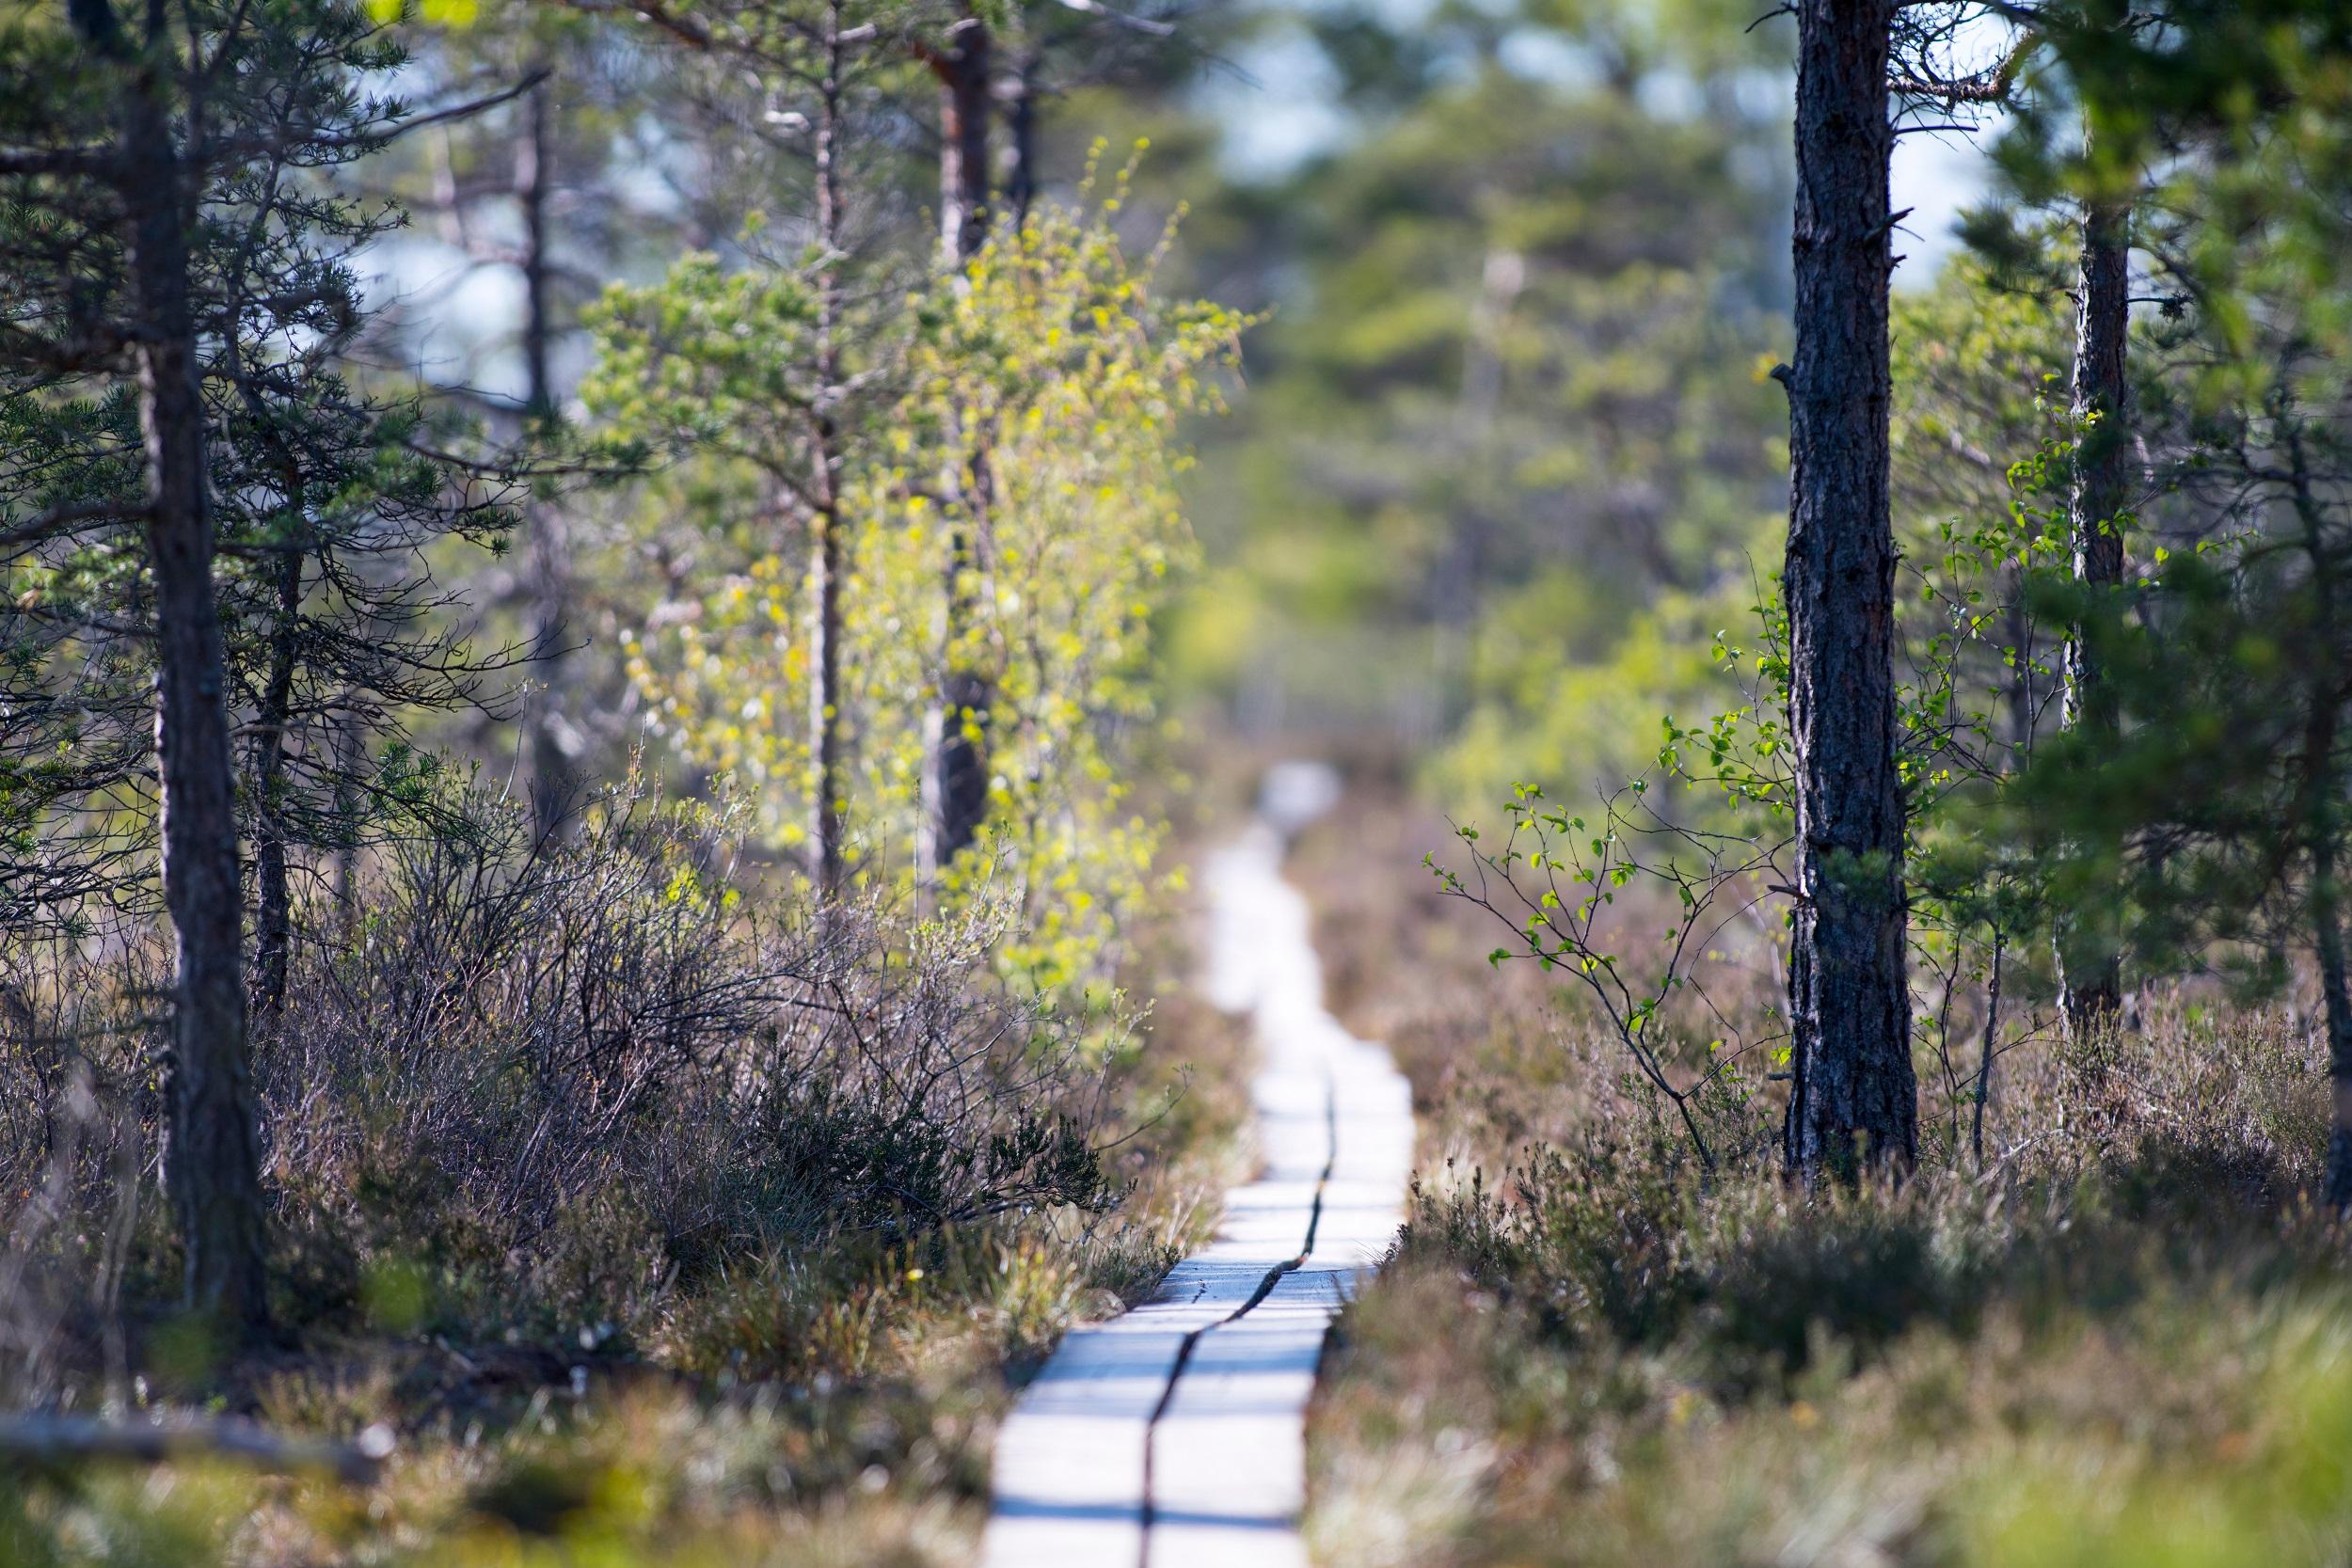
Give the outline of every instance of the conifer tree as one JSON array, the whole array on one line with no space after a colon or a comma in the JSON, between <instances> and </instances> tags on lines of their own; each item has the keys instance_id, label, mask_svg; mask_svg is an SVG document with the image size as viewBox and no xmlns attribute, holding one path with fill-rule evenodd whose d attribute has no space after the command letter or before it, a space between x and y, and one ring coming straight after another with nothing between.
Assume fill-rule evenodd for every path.
<instances>
[{"instance_id":1,"label":"conifer tree","mask_svg":"<svg viewBox=\"0 0 2352 1568\"><path fill-rule=\"evenodd\" d=\"M1888 69L1893 7L1884 0L1801 0L1796 111L1795 353L1782 376L1790 396L1792 489L1783 590L1788 619L1798 891L1788 970L1792 1087L1785 1132L1786 1163L1802 1176L1907 1165L1916 1157L1916 1086L1911 1053L1903 885L1904 820L1898 772L1893 656L1895 554L1888 498L1890 236Z\"/></svg>"},{"instance_id":2,"label":"conifer tree","mask_svg":"<svg viewBox=\"0 0 2352 1568\"><path fill-rule=\"evenodd\" d=\"M442 596L414 566L424 545L453 531L493 539L505 525L498 486L434 442L414 405L356 391L340 363L369 315L346 252L396 216L329 191L316 174L377 148L407 111L355 86L400 58L355 8L310 1L285 8L207 8L151 13L134 30L98 3L76 8L74 41L27 29L7 42L45 90L10 136L40 127L48 142L0 152L11 199L0 239L8 319L0 354L0 418L20 440L0 471L0 504L16 597L8 610L8 695L28 720L1 756L17 852L8 913L15 928L87 926L93 909L135 921L157 880L177 939L166 1172L179 1212L191 1304L235 1325L263 1317L263 1211L247 1049L248 997L265 1014L279 1005L294 927L294 859L304 847L346 848L386 807L420 798L408 762L372 769L341 742L350 728L391 736L407 708L480 701L484 666L432 620ZM241 844L250 847L254 952L246 964ZM152 684L152 729L135 720Z\"/></svg>"},{"instance_id":3,"label":"conifer tree","mask_svg":"<svg viewBox=\"0 0 2352 1568\"><path fill-rule=\"evenodd\" d=\"M25 214L20 231L38 245L67 226L87 227L91 246L117 250L122 292L105 317L70 322L75 336L10 330L12 358L48 357L66 374L135 370L143 457L138 516L153 599L156 753L161 780L162 887L176 938L167 1166L180 1226L189 1305L236 1330L262 1322L267 1310L258 1135L248 1067L232 756L215 568L215 536L201 383L202 330L191 242L205 171L189 155L210 126L196 118L206 64L203 36L183 33L160 0L126 27L109 0L73 0L70 18L87 58L72 62L99 111L49 104L73 142L9 161L10 171L48 177L49 222ZM72 270L54 280L76 293L87 280Z\"/></svg>"}]
</instances>

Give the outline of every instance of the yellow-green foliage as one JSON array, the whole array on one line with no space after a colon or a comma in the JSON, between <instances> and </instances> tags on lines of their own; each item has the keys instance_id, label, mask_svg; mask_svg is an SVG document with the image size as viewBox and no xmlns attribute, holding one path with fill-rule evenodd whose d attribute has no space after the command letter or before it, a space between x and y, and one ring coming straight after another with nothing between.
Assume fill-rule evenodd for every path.
<instances>
[{"instance_id":1,"label":"yellow-green foliage","mask_svg":"<svg viewBox=\"0 0 2352 1568\"><path fill-rule=\"evenodd\" d=\"M1750 671L1725 667L1712 641L1723 627L1743 630L1753 622L1753 586L1727 587L1702 596L1669 593L1633 617L1613 647L1595 659L1548 660L1540 641L1558 606L1572 606L1590 589L1572 573L1558 573L1529 586L1501 606L1477 645L1484 672L1493 677L1497 696L1469 712L1448 749L1427 768L1437 797L1464 813L1491 814L1497 780L1518 776L1558 781L1561 795L1581 802L1657 769L1661 714L1682 716L1727 707L1739 702Z\"/></svg>"},{"instance_id":2,"label":"yellow-green foliage","mask_svg":"<svg viewBox=\"0 0 2352 1568\"><path fill-rule=\"evenodd\" d=\"M942 877L944 899L1006 898L1021 906L1004 965L1041 987L1092 977L1124 914L1140 900L1166 830L1137 808L1114 759L1155 710L1144 657L1153 614L1193 551L1175 484L1188 459L1178 435L1184 415L1218 404L1217 376L1232 361L1244 319L1213 305L1158 300L1152 290L1159 251L1136 261L1116 235L1126 178L1088 210L1045 209L961 270L843 328L857 349L851 375L894 390L862 410L845 402L835 434L846 564L840 714L851 758L845 808L857 876L907 884L920 820L925 711L949 667L987 676L993 707L961 721L986 736L991 806L979 845ZM691 597L660 606L627 641L628 670L657 734L691 763L736 775L781 846L802 841L814 772L806 729L810 672L803 531L794 521L810 467L812 292L797 277L691 258L652 288L614 292L600 318L601 365L589 394L620 436L690 452L660 483L707 522L721 568L699 573Z\"/></svg>"},{"instance_id":3,"label":"yellow-green foliage","mask_svg":"<svg viewBox=\"0 0 2352 1568\"><path fill-rule=\"evenodd\" d=\"M1130 785L1114 773L1112 749L1121 732L1152 718L1154 696L1144 659L1152 615L1194 549L1174 486L1189 460L1177 436L1183 415L1219 404L1214 372L1231 362L1244 320L1216 305L1156 302L1151 290L1159 252L1136 265L1124 254L1112 225L1124 198L1124 175L1094 214L1051 210L980 257L941 295L942 320L916 349L905 428L954 431L986 455L993 495L975 529L975 567L961 586L981 611L961 626L946 660L992 676L990 822L984 844L1000 851L1025 908L1026 934L1012 959L1049 984L1072 977L1115 932L1121 911L1140 899L1165 829L1134 810ZM873 496L881 517L872 581L893 626L917 626L938 597L947 566L946 524L920 495L901 487ZM972 892L988 857L967 858L950 886Z\"/></svg>"}]
</instances>

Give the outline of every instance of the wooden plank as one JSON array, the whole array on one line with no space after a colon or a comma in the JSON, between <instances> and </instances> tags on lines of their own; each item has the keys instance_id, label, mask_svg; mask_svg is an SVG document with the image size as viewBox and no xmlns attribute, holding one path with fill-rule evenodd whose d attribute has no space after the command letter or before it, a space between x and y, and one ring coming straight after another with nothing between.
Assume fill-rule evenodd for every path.
<instances>
[{"instance_id":1,"label":"wooden plank","mask_svg":"<svg viewBox=\"0 0 2352 1568\"><path fill-rule=\"evenodd\" d=\"M1339 1304L1331 1273L1285 1274L1272 1293L1247 1315L1207 1330L1199 1340L1165 1413L1151 1433L1152 1458L1148 1568L1293 1568L1307 1561L1296 1524L1305 1501L1304 1416L1330 1317Z\"/></svg>"},{"instance_id":2,"label":"wooden plank","mask_svg":"<svg viewBox=\"0 0 2352 1568\"><path fill-rule=\"evenodd\" d=\"M1279 877L1281 839L1263 824L1207 867L1213 899L1208 990L1221 1007L1251 1015L1262 1065L1251 1087L1259 1177L1229 1194L1216 1240L1173 1270L1150 1302L1117 1320L1072 1333L1008 1418L996 1444L993 1508L982 1546L982 1568L1303 1568L1306 1558L1296 1524L1304 1503L1304 1416L1330 1318L1388 1248L1399 1223L1413 1149L1409 1090L1382 1048L1354 1039L1325 1008L1305 900Z\"/></svg>"}]
</instances>

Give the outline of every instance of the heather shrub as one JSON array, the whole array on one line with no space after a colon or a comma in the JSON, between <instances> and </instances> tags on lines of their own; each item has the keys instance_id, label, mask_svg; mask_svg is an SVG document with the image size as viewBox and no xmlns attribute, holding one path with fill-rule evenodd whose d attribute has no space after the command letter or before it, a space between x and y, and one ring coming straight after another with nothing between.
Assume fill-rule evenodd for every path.
<instances>
[{"instance_id":1,"label":"heather shrub","mask_svg":"<svg viewBox=\"0 0 2352 1568\"><path fill-rule=\"evenodd\" d=\"M1362 870L1368 848L1432 829L1380 819L1341 824L1308 854L1329 943L1348 949L1337 999L1358 1029L1395 1040L1422 1117L1422 1176L1387 1270L1346 1312L1311 1433L1314 1541L1321 1560L1406 1565L1774 1563L1916 1565L2334 1563L2352 1539L2336 1424L2344 1402L2343 1233L2312 1201L2328 1108L2324 1050L2308 1009L2246 1007L2208 984L2142 990L2123 1029L2076 1044L2024 1007L2002 1033L1979 1161L1972 1148L1973 1083L1934 1069L1938 1036L1974 1038L1976 998L1928 991L1921 1009L1950 1008L1921 1041L1923 1160L1908 1180L1806 1190L1787 1183L1774 1158L1780 1086L1761 1074L1705 1129L1714 1148L1740 1151L1708 1173L1593 1018L1540 977L1488 969L1481 934Z\"/></svg>"},{"instance_id":2,"label":"heather shrub","mask_svg":"<svg viewBox=\"0 0 2352 1568\"><path fill-rule=\"evenodd\" d=\"M974 902L945 922L916 922L873 903L816 910L762 887L724 812L660 804L635 782L583 801L564 832L540 833L516 803L481 794L452 797L435 832L395 842L296 952L283 1008L258 1021L254 1066L283 1264L280 1321L493 1338L591 1339L603 1351L657 1341L675 1302L708 1284L816 1269L830 1288L844 1267L816 1257L844 1237L882 1249L1049 1211L1103 1214L1121 1195L1096 1148L1105 1101L1101 1074L1047 1000L1009 993L991 971L1003 911ZM87 961L47 1004L57 1032L8 1041L0 1168L13 1184L44 1191L49 1211L27 1211L9 1263L52 1304L45 1354L75 1338L60 1304L77 1293L169 1275L148 1157L156 1137L152 1021L135 1006L155 954L138 948Z\"/></svg>"}]
</instances>

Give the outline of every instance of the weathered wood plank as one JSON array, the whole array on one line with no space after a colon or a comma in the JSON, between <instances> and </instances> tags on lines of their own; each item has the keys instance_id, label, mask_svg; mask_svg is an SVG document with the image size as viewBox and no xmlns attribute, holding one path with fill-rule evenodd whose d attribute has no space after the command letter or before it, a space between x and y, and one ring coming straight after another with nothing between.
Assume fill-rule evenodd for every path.
<instances>
[{"instance_id":1,"label":"weathered wood plank","mask_svg":"<svg viewBox=\"0 0 2352 1568\"><path fill-rule=\"evenodd\" d=\"M1113 1322L1072 1333L1009 1417L997 1440L993 1510L983 1545L983 1568L1298 1568L1306 1560L1296 1523L1304 1502L1303 1418L1330 1318L1389 1245L1399 1223L1413 1146L1408 1088L1382 1048L1356 1040L1325 1010L1305 900L1280 879L1280 837L1263 824L1208 867L1213 900L1208 991L1221 1007L1251 1015L1263 1066L1251 1087L1260 1176L1229 1195L1216 1241L1172 1271L1151 1302Z\"/></svg>"}]
</instances>

